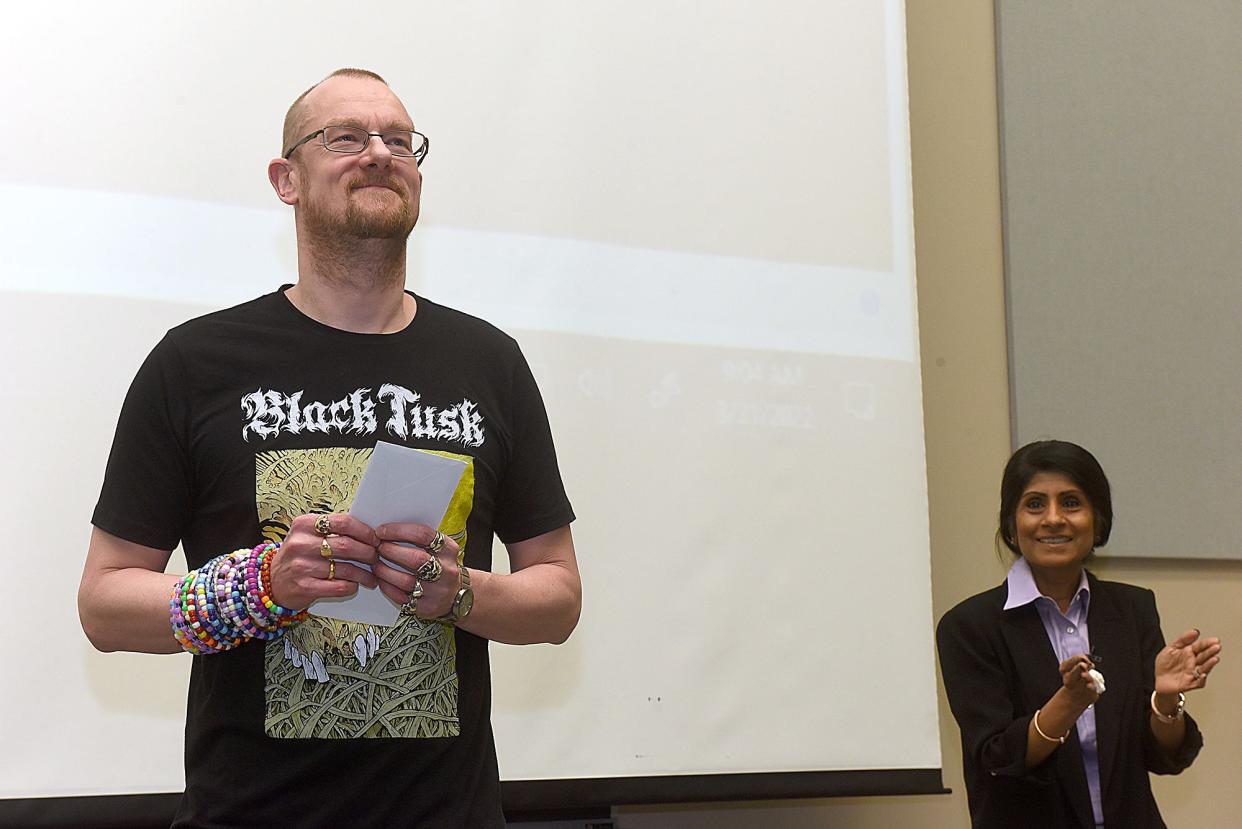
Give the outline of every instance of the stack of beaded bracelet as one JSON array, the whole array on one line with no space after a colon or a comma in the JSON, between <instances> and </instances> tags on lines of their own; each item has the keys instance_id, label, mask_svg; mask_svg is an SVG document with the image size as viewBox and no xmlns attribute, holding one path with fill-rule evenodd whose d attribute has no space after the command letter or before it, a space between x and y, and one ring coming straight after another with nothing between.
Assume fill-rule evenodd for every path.
<instances>
[{"instance_id":1,"label":"stack of beaded bracelet","mask_svg":"<svg viewBox=\"0 0 1242 829\"><path fill-rule=\"evenodd\" d=\"M262 543L251 549L241 549L214 559L183 577L177 584L170 599L170 620L174 635L184 651L198 655L215 653L233 648L250 639L271 639L281 636L287 628L304 620L309 613L280 607L270 596L270 572L272 562L279 550L279 544Z\"/></svg>"}]
</instances>

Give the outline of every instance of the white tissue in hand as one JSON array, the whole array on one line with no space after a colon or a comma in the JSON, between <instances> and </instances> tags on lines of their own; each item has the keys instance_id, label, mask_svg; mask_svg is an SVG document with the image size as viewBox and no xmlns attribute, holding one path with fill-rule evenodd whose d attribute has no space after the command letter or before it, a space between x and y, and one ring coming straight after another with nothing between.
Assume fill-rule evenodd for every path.
<instances>
[{"instance_id":1,"label":"white tissue in hand","mask_svg":"<svg viewBox=\"0 0 1242 829\"><path fill-rule=\"evenodd\" d=\"M1097 694L1103 694L1105 690L1105 683L1103 675L1097 670L1092 669L1087 673L1092 682L1094 689Z\"/></svg>"}]
</instances>

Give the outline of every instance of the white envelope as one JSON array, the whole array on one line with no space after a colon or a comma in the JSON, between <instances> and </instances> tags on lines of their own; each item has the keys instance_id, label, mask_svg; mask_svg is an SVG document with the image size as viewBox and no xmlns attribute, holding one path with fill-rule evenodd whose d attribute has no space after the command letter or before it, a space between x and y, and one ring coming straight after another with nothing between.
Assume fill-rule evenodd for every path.
<instances>
[{"instance_id":1,"label":"white envelope","mask_svg":"<svg viewBox=\"0 0 1242 829\"><path fill-rule=\"evenodd\" d=\"M356 518L374 528L387 523L416 523L438 529L465 468L466 462L407 447L380 441L376 445L349 511ZM379 589L360 588L354 596L342 599L320 599L309 607L313 614L342 620L389 626L397 622L400 606L387 598Z\"/></svg>"}]
</instances>

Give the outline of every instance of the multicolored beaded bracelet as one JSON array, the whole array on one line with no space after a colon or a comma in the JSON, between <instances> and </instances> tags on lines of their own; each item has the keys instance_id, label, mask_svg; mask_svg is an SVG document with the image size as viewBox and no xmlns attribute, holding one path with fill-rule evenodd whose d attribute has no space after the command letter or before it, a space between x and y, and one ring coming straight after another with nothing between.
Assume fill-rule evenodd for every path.
<instances>
[{"instance_id":1,"label":"multicolored beaded bracelet","mask_svg":"<svg viewBox=\"0 0 1242 829\"><path fill-rule=\"evenodd\" d=\"M309 612L282 608L270 596L271 565L280 549L280 544L262 543L251 549L243 548L211 560L178 581L170 598L170 621L174 636L183 650L200 656L234 648L249 639L270 639L278 637L289 627L306 619Z\"/></svg>"},{"instance_id":2,"label":"multicolored beaded bracelet","mask_svg":"<svg viewBox=\"0 0 1242 829\"><path fill-rule=\"evenodd\" d=\"M307 611L298 611L281 607L271 598L269 590L271 565L280 549L279 544L264 543L256 546L251 552L246 564L245 587L245 603L251 617L262 631L257 638L269 639L280 635L287 626L304 620L309 615Z\"/></svg>"},{"instance_id":3,"label":"multicolored beaded bracelet","mask_svg":"<svg viewBox=\"0 0 1242 829\"><path fill-rule=\"evenodd\" d=\"M268 543L255 548L259 558L259 577L258 584L260 601L269 613L284 624L283 620L299 617L298 621L305 619L308 614L304 611L283 608L275 603L271 596L270 586L271 578L270 571L279 549L279 544Z\"/></svg>"},{"instance_id":4,"label":"multicolored beaded bracelet","mask_svg":"<svg viewBox=\"0 0 1242 829\"><path fill-rule=\"evenodd\" d=\"M198 610L198 619L204 631L217 643L217 647L222 650L234 648L245 639L239 632L234 630L220 617L216 600L216 586L222 566L228 557L222 556L211 561L207 566L207 576L195 583L195 597Z\"/></svg>"},{"instance_id":5,"label":"multicolored beaded bracelet","mask_svg":"<svg viewBox=\"0 0 1242 829\"><path fill-rule=\"evenodd\" d=\"M220 562L224 556L210 561L204 567L192 572L179 581L170 605L170 616L175 636L184 649L194 653L214 653L235 646L239 643L238 637L229 637L218 625L212 625L210 605L206 590L207 585L213 582Z\"/></svg>"},{"instance_id":6,"label":"multicolored beaded bracelet","mask_svg":"<svg viewBox=\"0 0 1242 829\"><path fill-rule=\"evenodd\" d=\"M235 553L228 556L222 568L225 575L217 581L217 596L225 617L235 628L250 638L259 638L263 632L258 628L245 605L241 591L244 586L245 563L249 550L246 556L239 556Z\"/></svg>"}]
</instances>

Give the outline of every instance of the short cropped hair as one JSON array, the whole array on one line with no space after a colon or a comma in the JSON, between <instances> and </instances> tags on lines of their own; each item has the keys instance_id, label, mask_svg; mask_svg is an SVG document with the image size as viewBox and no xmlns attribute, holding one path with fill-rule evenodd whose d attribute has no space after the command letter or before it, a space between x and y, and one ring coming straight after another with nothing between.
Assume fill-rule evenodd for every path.
<instances>
[{"instance_id":1,"label":"short cropped hair","mask_svg":"<svg viewBox=\"0 0 1242 829\"><path fill-rule=\"evenodd\" d=\"M1016 538L1016 514L1021 496L1034 476L1042 472L1061 473L1068 477L1084 493L1094 512L1094 547L1103 547L1110 537L1113 520L1113 509L1110 484L1098 461L1089 451L1073 443L1056 440L1045 440L1027 444L1016 451L1006 465L1001 481L998 537L1013 554L1021 555Z\"/></svg>"},{"instance_id":2,"label":"short cropped hair","mask_svg":"<svg viewBox=\"0 0 1242 829\"><path fill-rule=\"evenodd\" d=\"M302 117L303 101L307 95L325 81L334 77L343 76L374 79L388 86L386 80L376 73L365 69L347 67L338 69L306 90L292 103L287 112L284 120L281 153L282 157L286 155L290 146L302 137L298 132L301 128L299 125Z\"/></svg>"}]
</instances>

